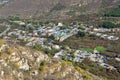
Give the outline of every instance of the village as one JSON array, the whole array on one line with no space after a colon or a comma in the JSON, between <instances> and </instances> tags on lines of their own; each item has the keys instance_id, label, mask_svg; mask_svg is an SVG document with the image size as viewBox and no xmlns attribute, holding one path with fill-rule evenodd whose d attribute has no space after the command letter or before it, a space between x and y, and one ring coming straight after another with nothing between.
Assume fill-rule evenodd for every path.
<instances>
[{"instance_id":1,"label":"village","mask_svg":"<svg viewBox=\"0 0 120 80\"><path fill-rule=\"evenodd\" d=\"M117 69L115 67L105 63L105 61L109 59L109 58L104 56L100 54L100 52L96 50L96 48L92 51L94 52L89 52L84 50L80 50L72 49L68 46L68 47L64 49L62 48L63 46L55 44L55 42L62 42L72 36L76 35L80 31L87 33L90 35L94 35L101 39L105 39L113 41L115 41L119 39L120 38L111 34L107 34L107 32L111 32L113 33L117 31L120 32L120 30L119 28L115 29L97 28L92 27L94 26L89 26L85 24L79 24L81 25L76 24L72 24L72 22L69 26L65 26L63 23L59 22L57 25L53 23L50 23L46 25L40 25L37 27L31 23L26 24L25 22L21 21L13 21L10 23L14 23L20 25L17 27L24 27L24 29L22 29L16 28L12 29L12 25L6 25L7 27L8 28L1 33L0 34L0 38L1 36L4 40L9 41L11 40L12 41L15 43L20 42L18 43L22 43L22 41L24 45L29 47L33 47L37 45L40 46L45 49L54 50L54 49L58 51L55 53L53 53L53 58L56 58L67 59L67 60L75 62L80 63L85 59L88 58L92 61L94 62L98 62L100 66L101 66L106 69L115 70ZM0 49L1 51L4 46L3 45ZM117 60L120 60L118 57Z\"/></svg>"}]
</instances>

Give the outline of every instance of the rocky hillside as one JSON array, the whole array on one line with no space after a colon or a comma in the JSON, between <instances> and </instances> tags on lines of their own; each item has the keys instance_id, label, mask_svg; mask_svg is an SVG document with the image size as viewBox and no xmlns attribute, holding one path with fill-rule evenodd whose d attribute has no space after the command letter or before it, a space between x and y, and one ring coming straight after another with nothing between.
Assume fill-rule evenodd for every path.
<instances>
[{"instance_id":1,"label":"rocky hillside","mask_svg":"<svg viewBox=\"0 0 120 80\"><path fill-rule=\"evenodd\" d=\"M59 59L54 59L49 57L45 54L43 52L39 52L27 47L23 47L12 43L13 44L8 43L2 44L1 43L3 43L1 39L0 51L0 79L3 80L89 80L103 80L98 77L86 71L85 71L79 67L77 67L75 68L71 63L67 61L63 61Z\"/></svg>"},{"instance_id":2,"label":"rocky hillside","mask_svg":"<svg viewBox=\"0 0 120 80\"><path fill-rule=\"evenodd\" d=\"M75 15L85 14L89 12L90 13L98 12L100 10L107 8L115 7L115 6L119 5L120 1L120 0L50 0L52 1L48 0L18 0L20 1L16 0L10 0L9 3L8 3L1 8L0 11L0 17L2 17L15 16L15 15L19 16L23 18L31 18L35 17L39 18L37 17L44 18L64 18L68 17L67 18L72 16ZM1 0L4 1L6 0Z\"/></svg>"}]
</instances>

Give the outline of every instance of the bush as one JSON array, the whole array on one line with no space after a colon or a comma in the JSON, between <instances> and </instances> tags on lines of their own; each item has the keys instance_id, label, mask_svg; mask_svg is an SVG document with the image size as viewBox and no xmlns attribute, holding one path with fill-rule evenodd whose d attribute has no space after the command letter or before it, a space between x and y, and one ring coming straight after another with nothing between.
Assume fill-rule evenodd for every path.
<instances>
[{"instance_id":1,"label":"bush","mask_svg":"<svg viewBox=\"0 0 120 80\"><path fill-rule=\"evenodd\" d=\"M74 68L78 71L78 72L83 73L83 69L78 66Z\"/></svg>"}]
</instances>

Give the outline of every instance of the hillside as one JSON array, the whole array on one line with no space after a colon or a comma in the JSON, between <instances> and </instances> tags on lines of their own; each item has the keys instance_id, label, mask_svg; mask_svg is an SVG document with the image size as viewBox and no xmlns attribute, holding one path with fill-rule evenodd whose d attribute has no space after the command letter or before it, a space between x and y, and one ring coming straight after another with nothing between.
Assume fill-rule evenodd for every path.
<instances>
[{"instance_id":1,"label":"hillside","mask_svg":"<svg viewBox=\"0 0 120 80\"><path fill-rule=\"evenodd\" d=\"M86 71L85 71L78 67L75 69L71 62L65 61L60 60L62 59L56 59L48 57L45 53L39 51L39 52L33 49L27 47L23 47L15 44L13 46L13 43L9 43L5 42L5 44L1 44L0 51L1 49L0 58L0 79L5 80L89 80L101 80L100 78Z\"/></svg>"},{"instance_id":2,"label":"hillside","mask_svg":"<svg viewBox=\"0 0 120 80\"><path fill-rule=\"evenodd\" d=\"M50 0L52 1L46 0L18 0L20 1L16 0L10 0L9 3L8 3L1 8L0 11L0 17L2 17L15 16L15 15L19 16L23 18L40 18L38 17L43 18L68 18L74 15L76 15L85 14L89 12L90 13L94 13L106 8L109 8L114 7L118 5L119 5L120 1L118 0Z\"/></svg>"}]
</instances>

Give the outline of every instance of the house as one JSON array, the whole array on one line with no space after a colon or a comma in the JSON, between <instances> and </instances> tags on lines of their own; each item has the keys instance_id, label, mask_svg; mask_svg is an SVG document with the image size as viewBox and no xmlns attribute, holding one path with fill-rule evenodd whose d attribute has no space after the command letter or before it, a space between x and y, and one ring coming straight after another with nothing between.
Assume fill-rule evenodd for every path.
<instances>
[{"instance_id":1,"label":"house","mask_svg":"<svg viewBox=\"0 0 120 80\"><path fill-rule=\"evenodd\" d=\"M27 46L31 46L31 47L35 46L35 43L31 42L30 42L25 45Z\"/></svg>"},{"instance_id":2,"label":"house","mask_svg":"<svg viewBox=\"0 0 120 80\"><path fill-rule=\"evenodd\" d=\"M99 37L103 34L101 33L96 33L96 36Z\"/></svg>"},{"instance_id":3,"label":"house","mask_svg":"<svg viewBox=\"0 0 120 80\"><path fill-rule=\"evenodd\" d=\"M58 50L60 50L60 46L58 45L52 45L52 48Z\"/></svg>"},{"instance_id":4,"label":"house","mask_svg":"<svg viewBox=\"0 0 120 80\"><path fill-rule=\"evenodd\" d=\"M120 58L115 57L117 58L114 59L120 62Z\"/></svg>"},{"instance_id":5,"label":"house","mask_svg":"<svg viewBox=\"0 0 120 80\"><path fill-rule=\"evenodd\" d=\"M13 21L13 22L18 24L22 26L26 24L25 23L21 21Z\"/></svg>"},{"instance_id":6,"label":"house","mask_svg":"<svg viewBox=\"0 0 120 80\"><path fill-rule=\"evenodd\" d=\"M63 24L59 22L57 26L60 27L64 26L63 25Z\"/></svg>"},{"instance_id":7,"label":"house","mask_svg":"<svg viewBox=\"0 0 120 80\"><path fill-rule=\"evenodd\" d=\"M96 32L110 32L111 30L110 29L102 28L94 28L93 31Z\"/></svg>"},{"instance_id":8,"label":"house","mask_svg":"<svg viewBox=\"0 0 120 80\"><path fill-rule=\"evenodd\" d=\"M55 53L54 58L64 57L66 55L62 54L65 52L63 50L59 51L61 52Z\"/></svg>"},{"instance_id":9,"label":"house","mask_svg":"<svg viewBox=\"0 0 120 80\"><path fill-rule=\"evenodd\" d=\"M103 34L102 36L101 34L101 38L106 39L108 38L108 35L107 34Z\"/></svg>"},{"instance_id":10,"label":"house","mask_svg":"<svg viewBox=\"0 0 120 80\"><path fill-rule=\"evenodd\" d=\"M119 33L120 33L120 28L114 28L113 27L112 32Z\"/></svg>"},{"instance_id":11,"label":"house","mask_svg":"<svg viewBox=\"0 0 120 80\"><path fill-rule=\"evenodd\" d=\"M109 35L108 40L118 40L119 38L120 37L110 36Z\"/></svg>"}]
</instances>

